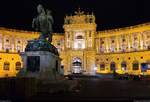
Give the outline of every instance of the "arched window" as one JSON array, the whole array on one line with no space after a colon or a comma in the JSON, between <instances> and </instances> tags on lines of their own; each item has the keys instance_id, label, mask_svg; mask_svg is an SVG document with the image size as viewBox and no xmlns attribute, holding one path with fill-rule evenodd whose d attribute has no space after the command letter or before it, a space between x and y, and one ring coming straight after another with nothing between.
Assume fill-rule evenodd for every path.
<instances>
[{"instance_id":1,"label":"arched window","mask_svg":"<svg viewBox=\"0 0 150 102\"><path fill-rule=\"evenodd\" d=\"M20 53L20 50L18 48L17 53Z\"/></svg>"},{"instance_id":2,"label":"arched window","mask_svg":"<svg viewBox=\"0 0 150 102\"><path fill-rule=\"evenodd\" d=\"M139 65L138 61L134 61L133 64L133 70L139 70Z\"/></svg>"},{"instance_id":3,"label":"arched window","mask_svg":"<svg viewBox=\"0 0 150 102\"><path fill-rule=\"evenodd\" d=\"M92 17L91 19L90 17L89 22L92 23L93 21Z\"/></svg>"},{"instance_id":4,"label":"arched window","mask_svg":"<svg viewBox=\"0 0 150 102\"><path fill-rule=\"evenodd\" d=\"M127 62L122 62L121 65L121 70L124 71L125 71L127 66L126 63Z\"/></svg>"},{"instance_id":5,"label":"arched window","mask_svg":"<svg viewBox=\"0 0 150 102\"><path fill-rule=\"evenodd\" d=\"M103 63L101 64L100 65L100 70L103 71L105 70L105 64Z\"/></svg>"},{"instance_id":6,"label":"arched window","mask_svg":"<svg viewBox=\"0 0 150 102\"><path fill-rule=\"evenodd\" d=\"M9 53L9 49L7 47L6 49L6 53Z\"/></svg>"},{"instance_id":7,"label":"arched window","mask_svg":"<svg viewBox=\"0 0 150 102\"><path fill-rule=\"evenodd\" d=\"M9 43L9 39L6 39L6 43Z\"/></svg>"},{"instance_id":8,"label":"arched window","mask_svg":"<svg viewBox=\"0 0 150 102\"><path fill-rule=\"evenodd\" d=\"M116 62L111 62L110 65L110 70L112 71L116 69L115 66L116 68L115 63Z\"/></svg>"},{"instance_id":9,"label":"arched window","mask_svg":"<svg viewBox=\"0 0 150 102\"><path fill-rule=\"evenodd\" d=\"M4 62L4 70L9 70L10 64L9 62Z\"/></svg>"},{"instance_id":10,"label":"arched window","mask_svg":"<svg viewBox=\"0 0 150 102\"><path fill-rule=\"evenodd\" d=\"M77 38L78 39L83 39L83 36L82 35L78 35Z\"/></svg>"},{"instance_id":11,"label":"arched window","mask_svg":"<svg viewBox=\"0 0 150 102\"><path fill-rule=\"evenodd\" d=\"M20 70L21 68L21 63L20 62L16 62L16 70Z\"/></svg>"},{"instance_id":12,"label":"arched window","mask_svg":"<svg viewBox=\"0 0 150 102\"><path fill-rule=\"evenodd\" d=\"M147 60L147 70L150 70L150 60Z\"/></svg>"}]
</instances>

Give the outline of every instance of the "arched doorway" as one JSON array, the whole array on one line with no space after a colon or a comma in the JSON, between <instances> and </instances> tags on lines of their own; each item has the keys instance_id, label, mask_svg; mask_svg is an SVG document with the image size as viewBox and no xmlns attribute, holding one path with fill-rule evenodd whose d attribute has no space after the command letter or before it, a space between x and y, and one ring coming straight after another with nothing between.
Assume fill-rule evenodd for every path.
<instances>
[{"instance_id":1,"label":"arched doorway","mask_svg":"<svg viewBox=\"0 0 150 102\"><path fill-rule=\"evenodd\" d=\"M72 66L72 74L81 74L82 72L82 62L80 58L77 57L73 59Z\"/></svg>"},{"instance_id":2,"label":"arched doorway","mask_svg":"<svg viewBox=\"0 0 150 102\"><path fill-rule=\"evenodd\" d=\"M111 62L110 65L110 70L112 71L116 71L116 66L115 62Z\"/></svg>"},{"instance_id":3,"label":"arched doorway","mask_svg":"<svg viewBox=\"0 0 150 102\"><path fill-rule=\"evenodd\" d=\"M127 66L126 62L122 62L121 65L121 70L123 71L127 71Z\"/></svg>"}]
</instances>

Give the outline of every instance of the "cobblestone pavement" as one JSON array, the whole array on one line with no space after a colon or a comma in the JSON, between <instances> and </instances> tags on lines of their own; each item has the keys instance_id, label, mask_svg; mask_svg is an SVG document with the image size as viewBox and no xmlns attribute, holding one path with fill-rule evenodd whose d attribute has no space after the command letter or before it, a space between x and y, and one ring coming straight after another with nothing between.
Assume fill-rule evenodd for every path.
<instances>
[{"instance_id":1,"label":"cobblestone pavement","mask_svg":"<svg viewBox=\"0 0 150 102\"><path fill-rule=\"evenodd\" d=\"M75 78L74 80L78 80L81 85L80 90L76 90L76 92L68 93L62 94L64 93L57 94L52 96L46 95L41 95L38 97L31 98L31 100L35 100L35 99L39 101L45 99L43 100L64 101L94 101L105 100L110 101L114 100L115 101L136 100L149 100L150 102L150 80L123 80L113 79L111 76L107 75L100 75L97 77L87 77L89 76L79 78Z\"/></svg>"}]
</instances>

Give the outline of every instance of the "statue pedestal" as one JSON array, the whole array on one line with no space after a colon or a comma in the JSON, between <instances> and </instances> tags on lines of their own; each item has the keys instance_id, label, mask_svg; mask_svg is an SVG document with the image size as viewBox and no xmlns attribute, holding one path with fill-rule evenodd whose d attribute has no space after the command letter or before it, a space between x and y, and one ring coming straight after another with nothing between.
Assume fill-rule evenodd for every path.
<instances>
[{"instance_id":1,"label":"statue pedestal","mask_svg":"<svg viewBox=\"0 0 150 102\"><path fill-rule=\"evenodd\" d=\"M23 69L21 69L19 73L18 72L17 77L33 77L41 81L43 81L43 83L57 83L57 82L62 80L64 77L63 78L63 73L60 72L62 72L60 67L61 63L61 59L56 55L48 51L28 51L24 53L22 53L20 54L22 58L23 64Z\"/></svg>"}]
</instances>

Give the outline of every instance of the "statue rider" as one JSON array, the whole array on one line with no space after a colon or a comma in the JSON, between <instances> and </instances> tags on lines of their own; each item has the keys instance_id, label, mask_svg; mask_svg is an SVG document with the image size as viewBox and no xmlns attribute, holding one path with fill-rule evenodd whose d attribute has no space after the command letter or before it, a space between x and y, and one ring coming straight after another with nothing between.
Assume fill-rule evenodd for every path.
<instances>
[{"instance_id":1,"label":"statue rider","mask_svg":"<svg viewBox=\"0 0 150 102\"><path fill-rule=\"evenodd\" d=\"M47 10L47 14L46 14L44 9L42 5L38 5L37 8L38 16L37 17L33 19L32 23L32 27L35 28L36 31L41 31L42 33L39 38L40 39L46 39L48 36L48 40L51 44L52 40L52 36L53 30L52 29L52 25L54 21L52 15L51 16L51 11L49 10Z\"/></svg>"}]
</instances>

